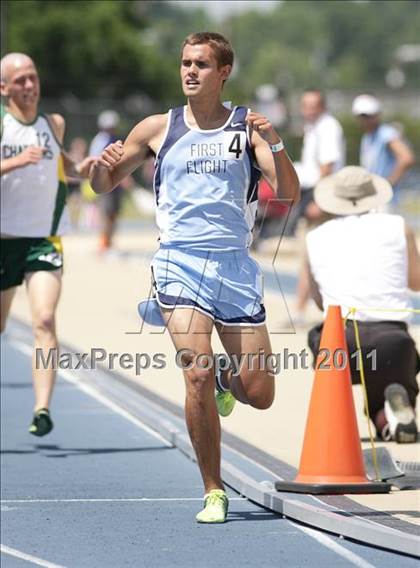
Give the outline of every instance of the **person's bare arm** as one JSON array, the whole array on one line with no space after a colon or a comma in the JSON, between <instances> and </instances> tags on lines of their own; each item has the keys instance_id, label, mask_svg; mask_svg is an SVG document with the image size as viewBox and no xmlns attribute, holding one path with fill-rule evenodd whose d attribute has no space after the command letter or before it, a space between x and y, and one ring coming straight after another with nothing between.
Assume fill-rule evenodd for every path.
<instances>
[{"instance_id":1,"label":"person's bare arm","mask_svg":"<svg viewBox=\"0 0 420 568\"><path fill-rule=\"evenodd\" d=\"M320 172L320 178L322 178L330 175L333 173L334 163L332 162L333 163L322 164L319 166Z\"/></svg>"},{"instance_id":2,"label":"person's bare arm","mask_svg":"<svg viewBox=\"0 0 420 568\"><path fill-rule=\"evenodd\" d=\"M388 179L391 185L395 185L401 178L408 169L413 166L415 162L415 158L413 153L406 143L399 138L397 138L388 142L388 147L395 157L396 159L396 164Z\"/></svg>"},{"instance_id":3,"label":"person's bare arm","mask_svg":"<svg viewBox=\"0 0 420 568\"><path fill-rule=\"evenodd\" d=\"M307 206L304 213L306 218L313 221L318 221L323 218L325 214L315 202L311 200ZM333 173L334 163L329 163L327 164L322 164L319 166L320 172L320 178L322 178L332 174Z\"/></svg>"},{"instance_id":4,"label":"person's bare arm","mask_svg":"<svg viewBox=\"0 0 420 568\"><path fill-rule=\"evenodd\" d=\"M255 154L258 165L261 170L263 175L275 192L279 198L284 198L292 200L295 204L300 198L300 187L298 178L293 165L287 154L285 148L279 152L272 153L269 145L273 145L279 143L281 139L267 118L258 113L250 112L247 116L247 123L252 127L251 141Z\"/></svg>"},{"instance_id":5,"label":"person's bare arm","mask_svg":"<svg viewBox=\"0 0 420 568\"><path fill-rule=\"evenodd\" d=\"M407 245L408 265L408 286L411 290L416 291L420 291L420 256L415 237L414 231L406 224L405 229Z\"/></svg>"},{"instance_id":6,"label":"person's bare arm","mask_svg":"<svg viewBox=\"0 0 420 568\"><path fill-rule=\"evenodd\" d=\"M70 157L64 149L63 145L65 130L65 121L64 117L59 114L55 113L47 116L48 121L57 141L61 146L63 161L64 168L66 175L76 178L80 177L80 172L77 167L74 161Z\"/></svg>"},{"instance_id":7,"label":"person's bare arm","mask_svg":"<svg viewBox=\"0 0 420 568\"><path fill-rule=\"evenodd\" d=\"M29 146L22 152L16 156L9 158L0 160L0 175L4 175L10 172L28 165L33 165L38 163L42 159L43 155L43 148L36 146Z\"/></svg>"},{"instance_id":8,"label":"person's bare arm","mask_svg":"<svg viewBox=\"0 0 420 568\"><path fill-rule=\"evenodd\" d=\"M63 144L65 129L65 120L63 116L54 112L53 114L47 115L47 119L50 126L53 132L58 143L62 146Z\"/></svg>"},{"instance_id":9,"label":"person's bare arm","mask_svg":"<svg viewBox=\"0 0 420 568\"><path fill-rule=\"evenodd\" d=\"M59 114L55 113L47 116L48 121L57 141L61 147L61 152L63 159L64 170L67 176L80 179L83 178L87 178L89 174L90 168L96 159L96 157L88 157L81 161L80 163L76 164L64 149L63 145L65 130L65 119Z\"/></svg>"},{"instance_id":10,"label":"person's bare arm","mask_svg":"<svg viewBox=\"0 0 420 568\"><path fill-rule=\"evenodd\" d=\"M318 284L314 278L310 265L308 254L308 252L306 249L304 255L304 259L303 270L305 271L310 288L310 292L311 296L318 308L322 311L323 309L323 302L321 294L319 288Z\"/></svg>"},{"instance_id":11,"label":"person's bare arm","mask_svg":"<svg viewBox=\"0 0 420 568\"><path fill-rule=\"evenodd\" d=\"M123 144L121 140L110 145L104 150L92 169L91 180L91 186L96 193L107 193L113 190L125 178L134 172L148 156L150 150L156 153L166 127L168 115L153 115L143 120L134 127Z\"/></svg>"},{"instance_id":12,"label":"person's bare arm","mask_svg":"<svg viewBox=\"0 0 420 568\"><path fill-rule=\"evenodd\" d=\"M64 168L66 175L74 179L85 179L89 177L91 168L98 158L97 156L91 156L84 158L80 163L75 163L66 151L62 148L62 153Z\"/></svg>"}]
</instances>

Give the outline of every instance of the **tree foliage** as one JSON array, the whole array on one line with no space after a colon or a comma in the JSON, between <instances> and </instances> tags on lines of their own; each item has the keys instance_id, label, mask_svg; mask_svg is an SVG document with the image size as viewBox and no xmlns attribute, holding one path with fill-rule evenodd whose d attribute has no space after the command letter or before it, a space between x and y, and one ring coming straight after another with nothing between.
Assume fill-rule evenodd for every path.
<instances>
[{"instance_id":1,"label":"tree foliage","mask_svg":"<svg viewBox=\"0 0 420 568\"><path fill-rule=\"evenodd\" d=\"M309 84L316 84L326 88L360 88L385 87L385 75L395 62L395 49L402 44L418 43L418 31L420 27L420 3L415 0L354 2L348 1L284 1L271 13L252 12L230 19L228 27L244 73L247 77L262 76L273 78L282 87L303 87ZM407 86L419 86L418 64L406 67Z\"/></svg>"},{"instance_id":2,"label":"tree foliage","mask_svg":"<svg viewBox=\"0 0 420 568\"><path fill-rule=\"evenodd\" d=\"M163 1L95 0L5 0L2 5L5 11L6 51L22 51L30 54L39 65L44 89L51 97L71 93L79 98L97 97L124 98L140 92L161 103L181 100L178 75L179 47L183 38L191 32L211 29L224 33L232 40L238 61L238 71L226 86L226 99L241 94L241 98L252 97L258 84L272 82L284 91L312 84L327 88L385 87L385 75L394 63L395 49L402 44L417 43L420 26L420 3L416 0L384 1L283 1L271 12L249 12L234 16L216 25L204 11L190 7L186 9ZM418 63L405 66L408 87L419 86Z\"/></svg>"},{"instance_id":3,"label":"tree foliage","mask_svg":"<svg viewBox=\"0 0 420 568\"><path fill-rule=\"evenodd\" d=\"M7 51L21 51L29 54L39 65L44 91L53 97L69 92L79 97L123 97L139 91L164 99L168 92L167 85L176 82L176 70L169 59L163 59L147 41L148 24L147 17L137 7L137 3L128 1L63 1L11 0L6 3L7 33Z\"/></svg>"}]
</instances>

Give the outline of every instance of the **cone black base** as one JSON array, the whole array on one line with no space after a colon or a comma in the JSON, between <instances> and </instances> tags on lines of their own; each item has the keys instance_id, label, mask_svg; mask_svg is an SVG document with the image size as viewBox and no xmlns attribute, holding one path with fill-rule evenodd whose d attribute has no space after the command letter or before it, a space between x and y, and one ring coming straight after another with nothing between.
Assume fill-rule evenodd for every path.
<instances>
[{"instance_id":1,"label":"cone black base","mask_svg":"<svg viewBox=\"0 0 420 568\"><path fill-rule=\"evenodd\" d=\"M274 485L276 490L282 492L289 492L311 494L319 495L320 494L332 495L339 494L359 494L382 493L389 493L391 489L391 484L384 482L373 482L346 484L334 484L330 483L320 484L305 483L289 481L276 481Z\"/></svg>"}]
</instances>

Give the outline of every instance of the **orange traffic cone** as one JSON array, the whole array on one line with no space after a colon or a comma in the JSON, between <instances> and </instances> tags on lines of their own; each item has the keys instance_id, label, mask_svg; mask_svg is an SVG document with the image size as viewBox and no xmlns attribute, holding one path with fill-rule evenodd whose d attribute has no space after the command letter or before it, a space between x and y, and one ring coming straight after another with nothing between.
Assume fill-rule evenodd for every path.
<instances>
[{"instance_id":1,"label":"orange traffic cone","mask_svg":"<svg viewBox=\"0 0 420 568\"><path fill-rule=\"evenodd\" d=\"M369 481L366 476L358 430L352 392L348 353L340 306L329 306L322 333L303 446L298 474L294 482L276 482L276 489L280 491L288 491L308 493L365 493L388 492L392 486L386 483Z\"/></svg>"}]
</instances>

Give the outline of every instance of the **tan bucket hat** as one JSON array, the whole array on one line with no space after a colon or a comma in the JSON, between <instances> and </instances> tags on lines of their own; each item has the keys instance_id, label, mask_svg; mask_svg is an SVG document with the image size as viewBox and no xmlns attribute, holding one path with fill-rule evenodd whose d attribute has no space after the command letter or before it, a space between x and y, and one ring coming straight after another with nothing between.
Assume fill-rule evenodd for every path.
<instances>
[{"instance_id":1,"label":"tan bucket hat","mask_svg":"<svg viewBox=\"0 0 420 568\"><path fill-rule=\"evenodd\" d=\"M317 185L314 192L314 200L321 209L326 212L338 215L347 215L363 213L383 205L391 200L393 193L392 187L387 180L377 175L369 173L366 169L356 166L348 166L343 168L337 173L321 179Z\"/></svg>"}]
</instances>

